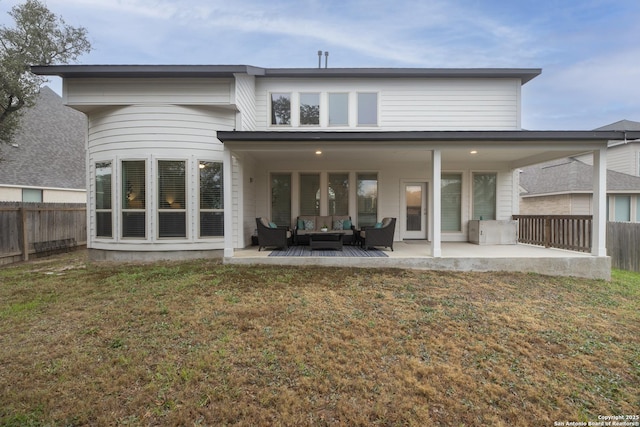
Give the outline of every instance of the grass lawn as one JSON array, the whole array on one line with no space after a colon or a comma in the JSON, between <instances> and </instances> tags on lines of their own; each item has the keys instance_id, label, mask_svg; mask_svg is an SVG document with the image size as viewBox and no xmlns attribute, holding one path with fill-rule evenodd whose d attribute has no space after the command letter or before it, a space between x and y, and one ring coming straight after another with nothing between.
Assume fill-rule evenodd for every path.
<instances>
[{"instance_id":1,"label":"grass lawn","mask_svg":"<svg viewBox=\"0 0 640 427\"><path fill-rule=\"evenodd\" d=\"M612 282L507 273L473 273L309 267L227 266L211 261L142 265L90 264L83 251L0 268L0 426L127 425L270 425L418 426L433 425L552 426L556 422L598 421L598 416L640 414L640 275L614 270Z\"/></svg>"}]
</instances>

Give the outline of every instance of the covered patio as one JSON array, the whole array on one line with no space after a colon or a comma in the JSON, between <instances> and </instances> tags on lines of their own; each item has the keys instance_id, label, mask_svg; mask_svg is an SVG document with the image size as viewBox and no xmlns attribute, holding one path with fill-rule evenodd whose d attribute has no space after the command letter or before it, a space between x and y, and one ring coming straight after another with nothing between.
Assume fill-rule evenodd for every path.
<instances>
[{"instance_id":1,"label":"covered patio","mask_svg":"<svg viewBox=\"0 0 640 427\"><path fill-rule=\"evenodd\" d=\"M234 164L241 177L232 189L231 171L227 170L225 204L238 209L225 211L226 234L232 235L234 221L244 224L235 239L225 239L224 259L227 263L411 268L462 271L520 271L608 279L610 275L610 260L606 255L605 241L606 207L606 141L625 138L624 133L609 131L426 131L335 132L289 131L248 132L226 131L217 135L224 145L226 164ZM393 252L388 251L386 257L276 257L261 253L248 247L255 217L271 216L269 177L274 171L298 174L349 171L352 184L356 171L377 171L379 178L379 203L377 218L394 217L398 219ZM518 213L518 169L540 161L593 152L595 170L593 183L594 207L591 253L587 254L525 245L485 246L468 244L467 224L473 217L469 179L477 171L496 171L499 177L498 201L494 220L509 220ZM409 235L404 216L403 182L425 182L427 190L425 236L416 241ZM449 220L441 211L443 177L447 173L457 173L463 180L460 228L453 232L444 229L443 222ZM350 186L349 212L356 222L355 189ZM278 224L294 226L298 202L293 200L290 224ZM320 200L320 212L325 215L328 209L326 203ZM299 188L294 180L291 191L294 199ZM240 195L240 199L232 199L233 190Z\"/></svg>"},{"instance_id":2,"label":"covered patio","mask_svg":"<svg viewBox=\"0 0 640 427\"><path fill-rule=\"evenodd\" d=\"M424 270L469 271L515 271L564 276L572 276L610 280L610 257L595 257L590 254L523 244L511 245L478 245L462 242L442 242L442 254L439 258L431 256L431 242L417 240L408 240L394 243L394 251L381 249L387 257L367 257L315 256L295 257L271 256L272 250L258 251L257 246L236 250L233 257L225 257L224 262L228 264L257 264L291 266L311 266L370 268L404 268Z\"/></svg>"}]
</instances>

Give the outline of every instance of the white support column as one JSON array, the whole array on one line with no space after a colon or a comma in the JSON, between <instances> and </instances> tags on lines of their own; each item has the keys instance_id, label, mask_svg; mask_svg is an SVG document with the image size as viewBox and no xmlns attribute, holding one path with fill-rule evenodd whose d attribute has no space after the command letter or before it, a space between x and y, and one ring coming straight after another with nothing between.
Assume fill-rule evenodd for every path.
<instances>
[{"instance_id":1,"label":"white support column","mask_svg":"<svg viewBox=\"0 0 640 427\"><path fill-rule=\"evenodd\" d=\"M233 219L235 214L233 211L232 184L232 173L233 167L231 151L224 145L223 169L224 191L224 257L233 257L234 253L233 242Z\"/></svg>"},{"instance_id":2,"label":"white support column","mask_svg":"<svg viewBox=\"0 0 640 427\"><path fill-rule=\"evenodd\" d=\"M592 255L597 256L606 256L606 226L607 186L606 180L607 176L606 159L606 148L603 147L593 152L593 217L592 240Z\"/></svg>"},{"instance_id":3,"label":"white support column","mask_svg":"<svg viewBox=\"0 0 640 427\"><path fill-rule=\"evenodd\" d=\"M431 228L430 232L431 240L431 256L437 258L441 257L442 253L441 248L441 151L437 149L432 151L432 174L431 181L432 183L429 200L429 214L431 218Z\"/></svg>"}]
</instances>

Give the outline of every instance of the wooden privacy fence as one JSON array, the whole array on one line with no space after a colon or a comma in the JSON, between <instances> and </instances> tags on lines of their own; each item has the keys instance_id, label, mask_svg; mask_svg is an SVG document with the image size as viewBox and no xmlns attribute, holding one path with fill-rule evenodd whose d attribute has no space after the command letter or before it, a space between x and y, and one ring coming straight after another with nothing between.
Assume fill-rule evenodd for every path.
<instances>
[{"instance_id":1,"label":"wooden privacy fence","mask_svg":"<svg viewBox=\"0 0 640 427\"><path fill-rule=\"evenodd\" d=\"M66 250L79 245L86 245L86 204L32 203L0 202L0 265L28 259L31 254L49 253L62 250Z\"/></svg>"},{"instance_id":2,"label":"wooden privacy fence","mask_svg":"<svg viewBox=\"0 0 640 427\"><path fill-rule=\"evenodd\" d=\"M607 252L611 259L612 267L625 270L640 272L640 223L614 222L608 222L607 227Z\"/></svg>"},{"instance_id":3,"label":"wooden privacy fence","mask_svg":"<svg viewBox=\"0 0 640 427\"><path fill-rule=\"evenodd\" d=\"M518 242L549 247L585 252L591 252L592 236L592 215L513 215L513 219L518 221Z\"/></svg>"}]
</instances>

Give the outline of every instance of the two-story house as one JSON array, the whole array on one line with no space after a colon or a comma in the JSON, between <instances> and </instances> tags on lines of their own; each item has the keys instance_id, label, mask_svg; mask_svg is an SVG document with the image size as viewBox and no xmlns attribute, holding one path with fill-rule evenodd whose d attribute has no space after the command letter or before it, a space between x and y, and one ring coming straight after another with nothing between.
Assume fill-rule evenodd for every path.
<instances>
[{"instance_id":1,"label":"two-story house","mask_svg":"<svg viewBox=\"0 0 640 427\"><path fill-rule=\"evenodd\" d=\"M443 258L442 241L468 241L467 226L470 219L508 220L518 212L518 167L592 151L597 172L593 187L598 206L594 228L594 259L606 258L604 243L604 190L607 141L624 137L616 131L525 131L521 129L521 87L542 72L538 69L284 69L237 66L66 65L31 68L37 74L62 76L65 104L88 114L88 244L95 256L113 259L143 258L160 252L165 256L222 256L232 259L235 251L250 245L256 217L264 216L279 224L293 227L297 216L307 212L349 214L357 227L373 224L382 217L397 217L395 240L420 239L429 240L428 258Z\"/></svg>"}]
</instances>

